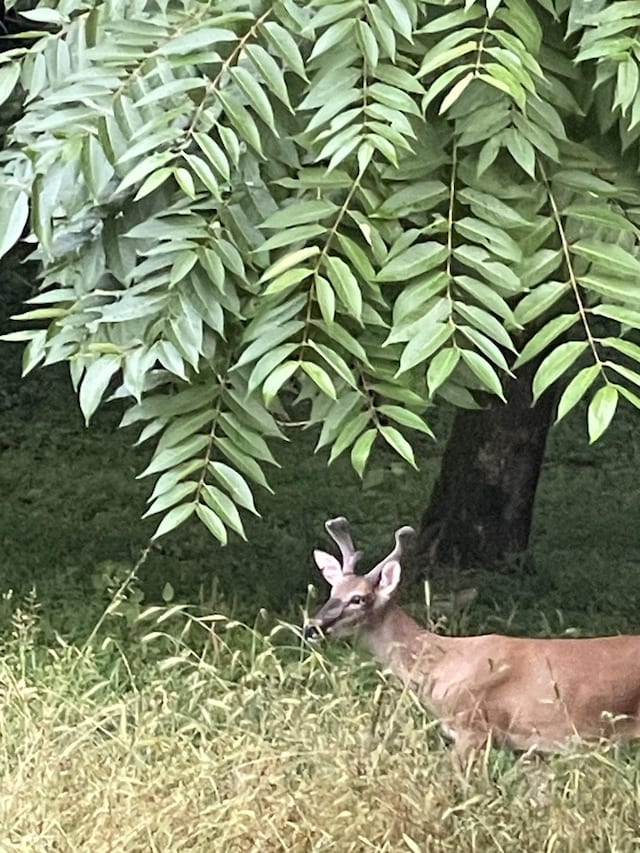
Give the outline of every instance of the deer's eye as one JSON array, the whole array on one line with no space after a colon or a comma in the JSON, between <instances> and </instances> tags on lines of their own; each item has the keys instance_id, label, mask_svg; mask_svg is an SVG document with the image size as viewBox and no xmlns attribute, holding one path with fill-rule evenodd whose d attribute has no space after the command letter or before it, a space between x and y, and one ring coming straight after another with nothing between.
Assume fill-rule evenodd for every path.
<instances>
[{"instance_id":1,"label":"deer's eye","mask_svg":"<svg viewBox=\"0 0 640 853\"><path fill-rule=\"evenodd\" d=\"M353 595L350 600L349 603L355 605L359 605L363 603L364 601L364 597L360 595Z\"/></svg>"}]
</instances>

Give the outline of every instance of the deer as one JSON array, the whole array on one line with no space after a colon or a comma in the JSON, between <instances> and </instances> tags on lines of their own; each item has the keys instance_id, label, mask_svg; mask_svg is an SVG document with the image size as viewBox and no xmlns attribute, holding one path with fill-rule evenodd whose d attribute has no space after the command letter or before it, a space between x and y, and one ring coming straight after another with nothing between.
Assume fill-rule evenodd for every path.
<instances>
[{"instance_id":1,"label":"deer","mask_svg":"<svg viewBox=\"0 0 640 853\"><path fill-rule=\"evenodd\" d=\"M471 636L446 636L421 626L394 602L401 576L401 559L405 540L415 532L407 525L396 530L394 550L365 574L354 571L362 553L354 548L346 518L329 519L324 526L340 551L341 560L322 550L314 550L314 561L331 588L329 599L307 623L303 632L309 641L357 634L380 665L389 669L403 687L413 691L432 716L438 719L445 736L453 742L454 755L463 767L489 745L503 746L517 753L550 753L574 744L640 737L640 636L624 635L583 638L536 638L491 634Z\"/></svg>"}]
</instances>

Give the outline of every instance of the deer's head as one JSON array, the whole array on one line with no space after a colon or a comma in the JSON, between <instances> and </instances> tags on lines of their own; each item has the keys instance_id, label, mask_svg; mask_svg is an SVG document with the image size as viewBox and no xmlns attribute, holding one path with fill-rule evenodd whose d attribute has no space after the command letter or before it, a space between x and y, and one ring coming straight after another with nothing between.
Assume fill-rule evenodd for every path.
<instances>
[{"instance_id":1,"label":"deer's head","mask_svg":"<svg viewBox=\"0 0 640 853\"><path fill-rule=\"evenodd\" d=\"M354 569L362 553L355 550L345 518L341 517L326 521L325 526L329 534L338 546L341 556L341 561L327 552L314 550L314 559L316 564L331 587L330 598L305 627L305 636L312 641L324 634L339 637L346 636L374 621L389 603L399 584L401 573L400 558L402 553L403 539L414 532L412 528L405 526L395 532L395 546L391 553L366 574L357 576Z\"/></svg>"}]
</instances>

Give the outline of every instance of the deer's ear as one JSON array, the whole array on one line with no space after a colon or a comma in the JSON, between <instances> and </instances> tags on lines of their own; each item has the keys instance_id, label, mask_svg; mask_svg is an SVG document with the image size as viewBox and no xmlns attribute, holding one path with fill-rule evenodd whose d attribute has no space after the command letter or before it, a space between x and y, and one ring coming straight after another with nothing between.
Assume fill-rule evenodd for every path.
<instances>
[{"instance_id":1,"label":"deer's ear","mask_svg":"<svg viewBox=\"0 0 640 853\"><path fill-rule=\"evenodd\" d=\"M391 560L384 563L381 568L380 577L378 584L378 591L381 596L388 598L393 595L399 583L401 575L401 567L399 562L395 560Z\"/></svg>"},{"instance_id":2,"label":"deer's ear","mask_svg":"<svg viewBox=\"0 0 640 853\"><path fill-rule=\"evenodd\" d=\"M314 559L317 566L322 573L326 581L333 587L342 579L343 574L341 564L335 557L328 553L317 549L313 553Z\"/></svg>"}]
</instances>

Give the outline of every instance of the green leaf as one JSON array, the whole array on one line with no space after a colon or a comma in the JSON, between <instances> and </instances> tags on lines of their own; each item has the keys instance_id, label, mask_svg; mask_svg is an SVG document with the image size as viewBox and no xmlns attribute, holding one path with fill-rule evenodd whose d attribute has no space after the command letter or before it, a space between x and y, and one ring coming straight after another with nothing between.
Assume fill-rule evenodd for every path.
<instances>
[{"instance_id":1,"label":"green leaf","mask_svg":"<svg viewBox=\"0 0 640 853\"><path fill-rule=\"evenodd\" d=\"M394 405L384 404L377 407L378 414L393 420L401 425L428 435L433 438L435 437L431 429L420 416L411 410Z\"/></svg>"},{"instance_id":2,"label":"green leaf","mask_svg":"<svg viewBox=\"0 0 640 853\"><path fill-rule=\"evenodd\" d=\"M402 282L428 271L442 263L446 260L448 252L446 247L435 241L428 241L423 243L415 244L396 256L384 266L377 276L377 280L381 282Z\"/></svg>"},{"instance_id":3,"label":"green leaf","mask_svg":"<svg viewBox=\"0 0 640 853\"><path fill-rule=\"evenodd\" d=\"M316 41L309 57L309 61L316 59L324 53L330 50L336 45L341 43L345 40L350 40L350 36L355 24L353 17L348 17L329 26ZM348 5L342 4L346 12Z\"/></svg>"},{"instance_id":4,"label":"green leaf","mask_svg":"<svg viewBox=\"0 0 640 853\"><path fill-rule=\"evenodd\" d=\"M354 469L361 479L362 477L374 442L378 431L374 428L370 428L361 434L353 446L351 452L351 462Z\"/></svg>"},{"instance_id":5,"label":"green leaf","mask_svg":"<svg viewBox=\"0 0 640 853\"><path fill-rule=\"evenodd\" d=\"M420 108L408 93L395 86L380 82L375 82L368 87L367 92L368 96L380 104L410 115L420 117L421 113Z\"/></svg>"},{"instance_id":6,"label":"green leaf","mask_svg":"<svg viewBox=\"0 0 640 853\"><path fill-rule=\"evenodd\" d=\"M275 369L280 364L299 347L299 343L287 343L276 347L267 352L258 360L249 377L247 384L247 390L250 395L258 388Z\"/></svg>"},{"instance_id":7,"label":"green leaf","mask_svg":"<svg viewBox=\"0 0 640 853\"><path fill-rule=\"evenodd\" d=\"M185 483L178 483L171 488L165 491L155 499L147 511L143 514L142 518L148 517L159 512L163 512L170 507L182 501L196 490L198 484L194 481L189 481Z\"/></svg>"},{"instance_id":8,"label":"green leaf","mask_svg":"<svg viewBox=\"0 0 640 853\"><path fill-rule=\"evenodd\" d=\"M0 105L6 101L11 95L20 76L21 66L19 62L16 62L0 67Z\"/></svg>"},{"instance_id":9,"label":"green leaf","mask_svg":"<svg viewBox=\"0 0 640 853\"><path fill-rule=\"evenodd\" d=\"M608 427L615 413L617 406L619 394L616 386L608 384L599 389L593 397L589 405L588 412L588 428L589 440L591 444L598 440Z\"/></svg>"},{"instance_id":10,"label":"green leaf","mask_svg":"<svg viewBox=\"0 0 640 853\"><path fill-rule=\"evenodd\" d=\"M295 372L299 366L298 361L286 361L276 367L263 384L262 391L263 398L266 406L269 406L276 397L282 386Z\"/></svg>"},{"instance_id":11,"label":"green leaf","mask_svg":"<svg viewBox=\"0 0 640 853\"><path fill-rule=\"evenodd\" d=\"M226 91L222 91L216 90L215 94L218 100L221 104L229 120L244 141L249 145L262 157L263 154L261 135L252 116L239 100Z\"/></svg>"},{"instance_id":12,"label":"green leaf","mask_svg":"<svg viewBox=\"0 0 640 853\"><path fill-rule=\"evenodd\" d=\"M362 294L358 283L350 268L342 259L331 256L325 256L325 265L327 273L336 294L350 315L360 321L362 314Z\"/></svg>"},{"instance_id":13,"label":"green leaf","mask_svg":"<svg viewBox=\"0 0 640 853\"><path fill-rule=\"evenodd\" d=\"M602 338L600 342L603 346L608 346L622 353L632 359L640 362L640 346L630 341L624 339L612 337Z\"/></svg>"},{"instance_id":14,"label":"green leaf","mask_svg":"<svg viewBox=\"0 0 640 853\"><path fill-rule=\"evenodd\" d=\"M174 417L164 431L156 447L156 454L162 451L167 447L174 446L189 437L197 433L205 426L209 429L215 417L213 409L208 405L204 410Z\"/></svg>"},{"instance_id":15,"label":"green leaf","mask_svg":"<svg viewBox=\"0 0 640 853\"><path fill-rule=\"evenodd\" d=\"M234 469L222 462L214 461L209 464L209 468L214 477L228 492L235 503L255 514L260 515L256 510L252 492L244 477Z\"/></svg>"},{"instance_id":16,"label":"green leaf","mask_svg":"<svg viewBox=\"0 0 640 853\"><path fill-rule=\"evenodd\" d=\"M256 360L265 353L293 336L304 327L304 322L299 320L291 320L280 325L275 324L271 325L260 334L256 336L252 342L246 349L242 351L237 361L233 366L234 370L243 365Z\"/></svg>"},{"instance_id":17,"label":"green leaf","mask_svg":"<svg viewBox=\"0 0 640 853\"><path fill-rule=\"evenodd\" d=\"M487 309L498 315L512 327L518 327L512 309L502 296L479 279L464 275L457 275L454 280L456 285L462 288L468 294Z\"/></svg>"},{"instance_id":18,"label":"green leaf","mask_svg":"<svg viewBox=\"0 0 640 853\"><path fill-rule=\"evenodd\" d=\"M520 354L513 365L515 370L536 356L554 340L578 322L580 318L579 312L571 314L562 314L554 317L533 335L526 343Z\"/></svg>"},{"instance_id":19,"label":"green leaf","mask_svg":"<svg viewBox=\"0 0 640 853\"><path fill-rule=\"evenodd\" d=\"M246 537L241 518L234 502L229 496L214 486L205 483L202 493L207 504L222 520L225 524L246 540Z\"/></svg>"},{"instance_id":20,"label":"green leaf","mask_svg":"<svg viewBox=\"0 0 640 853\"><path fill-rule=\"evenodd\" d=\"M251 44L245 47L245 52L261 75L266 85L281 102L293 113L283 72L271 55L261 46L255 44Z\"/></svg>"},{"instance_id":21,"label":"green leaf","mask_svg":"<svg viewBox=\"0 0 640 853\"><path fill-rule=\"evenodd\" d=\"M625 232L633 231L634 226L625 216L613 210L606 203L594 202L593 203L571 204L565 208L564 213L566 215L592 224Z\"/></svg>"},{"instance_id":22,"label":"green leaf","mask_svg":"<svg viewBox=\"0 0 640 853\"><path fill-rule=\"evenodd\" d=\"M453 85L442 100L438 112L439 115L443 115L461 96L475 77L475 71L469 71Z\"/></svg>"},{"instance_id":23,"label":"green leaf","mask_svg":"<svg viewBox=\"0 0 640 853\"><path fill-rule=\"evenodd\" d=\"M522 289L526 290L538 285L542 282L547 282L551 276L556 271L563 261L562 251L553 249L541 248L532 255L526 258L519 266L519 271Z\"/></svg>"},{"instance_id":24,"label":"green leaf","mask_svg":"<svg viewBox=\"0 0 640 853\"><path fill-rule=\"evenodd\" d=\"M606 304L599 304L590 309L591 313L599 316L603 316L618 322L625 326L640 329L640 312L623 306Z\"/></svg>"},{"instance_id":25,"label":"green leaf","mask_svg":"<svg viewBox=\"0 0 640 853\"><path fill-rule=\"evenodd\" d=\"M292 245L298 242L309 240L326 233L327 227L319 223L310 223L308 224L294 226L278 232L270 237L259 246L259 251L265 251Z\"/></svg>"},{"instance_id":26,"label":"green leaf","mask_svg":"<svg viewBox=\"0 0 640 853\"><path fill-rule=\"evenodd\" d=\"M484 246L497 256L513 262L519 262L522 258L522 252L517 243L505 231L473 217L464 217L455 223L456 230L465 238Z\"/></svg>"},{"instance_id":27,"label":"green leaf","mask_svg":"<svg viewBox=\"0 0 640 853\"><path fill-rule=\"evenodd\" d=\"M230 170L229 163L225 154L221 147L209 135L199 132L194 132L193 137L205 156L217 172L226 180L230 180Z\"/></svg>"},{"instance_id":28,"label":"green leaf","mask_svg":"<svg viewBox=\"0 0 640 853\"><path fill-rule=\"evenodd\" d=\"M267 218L260 227L265 228L281 229L311 223L315 223L335 213L338 209L335 204L327 200L321 199L317 200L307 200L297 201L278 210Z\"/></svg>"},{"instance_id":29,"label":"green leaf","mask_svg":"<svg viewBox=\"0 0 640 853\"><path fill-rule=\"evenodd\" d=\"M382 0L382 6L387 12L386 19L391 22L395 30L405 38L408 42L413 43L413 33L415 22L415 15L413 20L409 10L411 7L400 0Z\"/></svg>"},{"instance_id":30,"label":"green leaf","mask_svg":"<svg viewBox=\"0 0 640 853\"><path fill-rule=\"evenodd\" d=\"M162 167L149 175L142 184L140 188L134 197L134 201L140 200L154 191L165 182L168 178L174 174L174 167Z\"/></svg>"},{"instance_id":31,"label":"green leaf","mask_svg":"<svg viewBox=\"0 0 640 853\"><path fill-rule=\"evenodd\" d=\"M214 511L204 504L198 504L195 509L197 517L201 520L212 534L223 546L227 544L228 539L226 529L221 519Z\"/></svg>"},{"instance_id":32,"label":"green leaf","mask_svg":"<svg viewBox=\"0 0 640 853\"><path fill-rule=\"evenodd\" d=\"M316 245L305 247L287 254L283 256L273 263L265 272L260 279L261 284L281 274L287 270L312 257L320 254L320 248Z\"/></svg>"},{"instance_id":33,"label":"green leaf","mask_svg":"<svg viewBox=\"0 0 640 853\"><path fill-rule=\"evenodd\" d=\"M485 389L496 395L506 403L500 380L492 365L487 360L477 353L471 350L461 348L460 353L462 358L472 372L482 384Z\"/></svg>"},{"instance_id":34,"label":"green leaf","mask_svg":"<svg viewBox=\"0 0 640 853\"><path fill-rule=\"evenodd\" d=\"M80 407L87 425L89 424L91 417L97 408L113 376L120 367L120 358L115 355L111 356L105 355L95 360L89 364L85 371L79 394Z\"/></svg>"},{"instance_id":35,"label":"green leaf","mask_svg":"<svg viewBox=\"0 0 640 853\"><path fill-rule=\"evenodd\" d=\"M143 159L125 175L116 189L115 194L121 193L130 187L140 182L150 174L162 167L168 162L175 159L175 154L168 151L163 151L151 155Z\"/></svg>"},{"instance_id":36,"label":"green leaf","mask_svg":"<svg viewBox=\"0 0 640 853\"><path fill-rule=\"evenodd\" d=\"M638 290L635 279L629 276L617 277L602 266L593 265L589 275L581 275L578 280L579 284L586 290L602 295L607 298L629 303L632 305L636 303Z\"/></svg>"},{"instance_id":37,"label":"green leaf","mask_svg":"<svg viewBox=\"0 0 640 853\"><path fill-rule=\"evenodd\" d=\"M0 259L13 247L20 237L27 223L29 212L29 201L26 192L8 192L3 190L0 196Z\"/></svg>"},{"instance_id":38,"label":"green leaf","mask_svg":"<svg viewBox=\"0 0 640 853\"><path fill-rule=\"evenodd\" d=\"M556 423L567 415L583 397L601 371L601 366L598 364L594 364L580 370L572 379L563 391L558 403Z\"/></svg>"},{"instance_id":39,"label":"green leaf","mask_svg":"<svg viewBox=\"0 0 640 853\"><path fill-rule=\"evenodd\" d=\"M569 282L551 281L539 285L523 297L514 310L514 315L517 322L524 327L543 314L570 290Z\"/></svg>"},{"instance_id":40,"label":"green leaf","mask_svg":"<svg viewBox=\"0 0 640 853\"><path fill-rule=\"evenodd\" d=\"M508 364L502 351L494 342L492 339L476 328L466 325L459 325L457 330L470 341L481 354L485 356L504 372L513 377L513 375L509 368Z\"/></svg>"},{"instance_id":41,"label":"green leaf","mask_svg":"<svg viewBox=\"0 0 640 853\"><path fill-rule=\"evenodd\" d=\"M335 295L333 290L327 279L317 274L315 278L315 289L316 297L324 322L329 325L333 323L335 316Z\"/></svg>"},{"instance_id":42,"label":"green leaf","mask_svg":"<svg viewBox=\"0 0 640 853\"><path fill-rule=\"evenodd\" d=\"M235 443L238 448L246 454L262 461L277 465L272 453L261 432L256 431L253 426L248 424L245 418L239 418L231 412L225 412L219 416L220 430ZM220 438L216 442L220 444Z\"/></svg>"},{"instance_id":43,"label":"green leaf","mask_svg":"<svg viewBox=\"0 0 640 853\"><path fill-rule=\"evenodd\" d=\"M375 277L375 271L363 249L352 239L338 232L337 236L338 242L344 254L352 264L355 269L365 281L372 281Z\"/></svg>"},{"instance_id":44,"label":"green leaf","mask_svg":"<svg viewBox=\"0 0 640 853\"><path fill-rule=\"evenodd\" d=\"M406 461L415 469L418 470L412 447L400 432L395 427L389 426L380 426L380 432L387 443Z\"/></svg>"},{"instance_id":45,"label":"green leaf","mask_svg":"<svg viewBox=\"0 0 640 853\"><path fill-rule=\"evenodd\" d=\"M141 478L175 467L186 460L194 457L202 451L210 442L210 436L198 433L177 444L156 451L149 464L142 473L137 476Z\"/></svg>"},{"instance_id":46,"label":"green leaf","mask_svg":"<svg viewBox=\"0 0 640 853\"><path fill-rule=\"evenodd\" d=\"M533 382L533 393L535 403L543 392L565 373L568 369L588 347L588 343L585 339L578 341L569 341L561 344L545 357L536 372Z\"/></svg>"},{"instance_id":47,"label":"green leaf","mask_svg":"<svg viewBox=\"0 0 640 853\"><path fill-rule=\"evenodd\" d=\"M329 465L350 446L370 423L370 413L367 411L349 417L345 425L341 427L340 433L335 440L331 449L329 460ZM336 405L340 405L339 401Z\"/></svg>"},{"instance_id":48,"label":"green leaf","mask_svg":"<svg viewBox=\"0 0 640 853\"><path fill-rule=\"evenodd\" d=\"M461 41L470 34L476 35L476 31L470 28L466 28L439 41L435 48L429 49L426 54L417 76L421 78L434 71L442 66L454 61L467 54L476 52L478 49L478 41L468 41L452 46L453 42Z\"/></svg>"},{"instance_id":49,"label":"green leaf","mask_svg":"<svg viewBox=\"0 0 640 853\"><path fill-rule=\"evenodd\" d=\"M469 205L475 216L501 228L512 228L530 225L526 218L518 211L491 194L470 187L466 187L458 191L457 198L464 203Z\"/></svg>"},{"instance_id":50,"label":"green leaf","mask_svg":"<svg viewBox=\"0 0 640 853\"><path fill-rule=\"evenodd\" d=\"M378 44L371 28L366 21L358 20L357 25L356 36L358 43L368 67L372 71L376 71L379 60L379 49Z\"/></svg>"},{"instance_id":51,"label":"green leaf","mask_svg":"<svg viewBox=\"0 0 640 853\"><path fill-rule=\"evenodd\" d=\"M449 347L441 350L436 354L430 363L427 372L427 386L432 397L438 389L449 377L456 367L460 359L460 349L457 347Z\"/></svg>"},{"instance_id":52,"label":"green leaf","mask_svg":"<svg viewBox=\"0 0 640 853\"><path fill-rule=\"evenodd\" d=\"M523 170L528 175L532 178L535 178L536 162L536 156L534 147L529 140L512 128L509 128L503 132L503 139L507 149L515 161Z\"/></svg>"},{"instance_id":53,"label":"green leaf","mask_svg":"<svg viewBox=\"0 0 640 853\"><path fill-rule=\"evenodd\" d=\"M635 57L629 56L627 60L618 64L616 92L616 97L614 102L613 109L620 105L623 116L637 97L638 89L639 76L637 63Z\"/></svg>"},{"instance_id":54,"label":"green leaf","mask_svg":"<svg viewBox=\"0 0 640 853\"><path fill-rule=\"evenodd\" d=\"M175 507L163 518L152 537L152 540L156 540L161 536L170 532L186 521L193 513L196 508L196 504L192 502Z\"/></svg>"},{"instance_id":55,"label":"green leaf","mask_svg":"<svg viewBox=\"0 0 640 853\"><path fill-rule=\"evenodd\" d=\"M277 23L270 21L263 25L264 32L275 53L283 60L286 65L305 81L307 80L305 65L296 42L290 33L283 27Z\"/></svg>"},{"instance_id":56,"label":"green leaf","mask_svg":"<svg viewBox=\"0 0 640 853\"><path fill-rule=\"evenodd\" d=\"M623 279L629 277L636 279L640 276L640 261L632 254L616 244L584 239L576 242L571 247L573 252L596 264L601 265L613 276L618 276Z\"/></svg>"},{"instance_id":57,"label":"green leaf","mask_svg":"<svg viewBox=\"0 0 640 853\"><path fill-rule=\"evenodd\" d=\"M435 323L424 328L412 338L402 352L400 363L396 376L400 375L418 364L425 361L430 355L441 347L453 335L453 326L448 323Z\"/></svg>"},{"instance_id":58,"label":"green leaf","mask_svg":"<svg viewBox=\"0 0 640 853\"><path fill-rule=\"evenodd\" d=\"M246 67L236 66L230 69L230 74L244 94L256 113L272 131L276 136L278 135L275 124L274 113L268 98L260 84Z\"/></svg>"},{"instance_id":59,"label":"green leaf","mask_svg":"<svg viewBox=\"0 0 640 853\"><path fill-rule=\"evenodd\" d=\"M195 251L188 250L179 253L171 267L169 278L170 287L186 278L197 262L199 257Z\"/></svg>"},{"instance_id":60,"label":"green leaf","mask_svg":"<svg viewBox=\"0 0 640 853\"><path fill-rule=\"evenodd\" d=\"M454 301L454 307L458 314L466 320L473 326L488 335L491 339L507 349L515 353L515 348L508 333L500 322L491 314L483 309L476 306L458 301Z\"/></svg>"},{"instance_id":61,"label":"green leaf","mask_svg":"<svg viewBox=\"0 0 640 853\"><path fill-rule=\"evenodd\" d=\"M188 164L204 186L212 195L217 200L221 200L221 194L219 185L217 180L211 169L204 159L196 155L190 154L183 152L183 157L186 163Z\"/></svg>"},{"instance_id":62,"label":"green leaf","mask_svg":"<svg viewBox=\"0 0 640 853\"><path fill-rule=\"evenodd\" d=\"M303 361L299 364L302 369L322 392L333 400L337 399L336 389L333 382L327 372L319 365L313 362Z\"/></svg>"},{"instance_id":63,"label":"green leaf","mask_svg":"<svg viewBox=\"0 0 640 853\"><path fill-rule=\"evenodd\" d=\"M293 268L283 273L273 280L264 291L264 295L268 296L290 291L298 284L306 278L313 274L313 269Z\"/></svg>"},{"instance_id":64,"label":"green leaf","mask_svg":"<svg viewBox=\"0 0 640 853\"><path fill-rule=\"evenodd\" d=\"M169 39L158 48L158 53L167 56L184 55L204 49L211 50L213 46L221 42L229 42L238 40L234 31L213 27L202 27L185 33L178 30L179 35Z\"/></svg>"},{"instance_id":65,"label":"green leaf","mask_svg":"<svg viewBox=\"0 0 640 853\"><path fill-rule=\"evenodd\" d=\"M273 492L266 479L261 467L256 460L240 449L234 442L227 438L220 436L216 442L217 447L229 461L256 483L260 485L273 495ZM241 503L235 497L236 503Z\"/></svg>"},{"instance_id":66,"label":"green leaf","mask_svg":"<svg viewBox=\"0 0 640 853\"><path fill-rule=\"evenodd\" d=\"M324 360L335 372L339 376L351 387L356 388L357 385L352 372L348 365L340 355L330 348L323 344L317 343L313 340L309 338L308 346L319 354Z\"/></svg>"},{"instance_id":67,"label":"green leaf","mask_svg":"<svg viewBox=\"0 0 640 853\"><path fill-rule=\"evenodd\" d=\"M155 103L163 99L168 99L180 94L190 91L197 88L204 88L207 82L203 79L193 78L172 80L166 83L153 88L145 95L135 101L135 106L137 110L146 105Z\"/></svg>"},{"instance_id":68,"label":"green leaf","mask_svg":"<svg viewBox=\"0 0 640 853\"><path fill-rule=\"evenodd\" d=\"M630 382L640 387L640 374L626 366L625 365L608 360L604 362L604 366L613 370L625 378Z\"/></svg>"},{"instance_id":69,"label":"green leaf","mask_svg":"<svg viewBox=\"0 0 640 853\"><path fill-rule=\"evenodd\" d=\"M393 219L397 217L405 217L418 212L422 212L430 210L442 202L448 196L448 190L445 184L439 180L427 180L413 182L399 191L391 193L387 196L374 214L375 218L386 218Z\"/></svg>"},{"instance_id":70,"label":"green leaf","mask_svg":"<svg viewBox=\"0 0 640 853\"><path fill-rule=\"evenodd\" d=\"M314 452L336 440L339 431L347 421L350 415L361 410L364 401L359 391L346 391L335 404L326 398L322 398L322 404L328 404L328 409L324 411L320 433Z\"/></svg>"}]
</instances>

